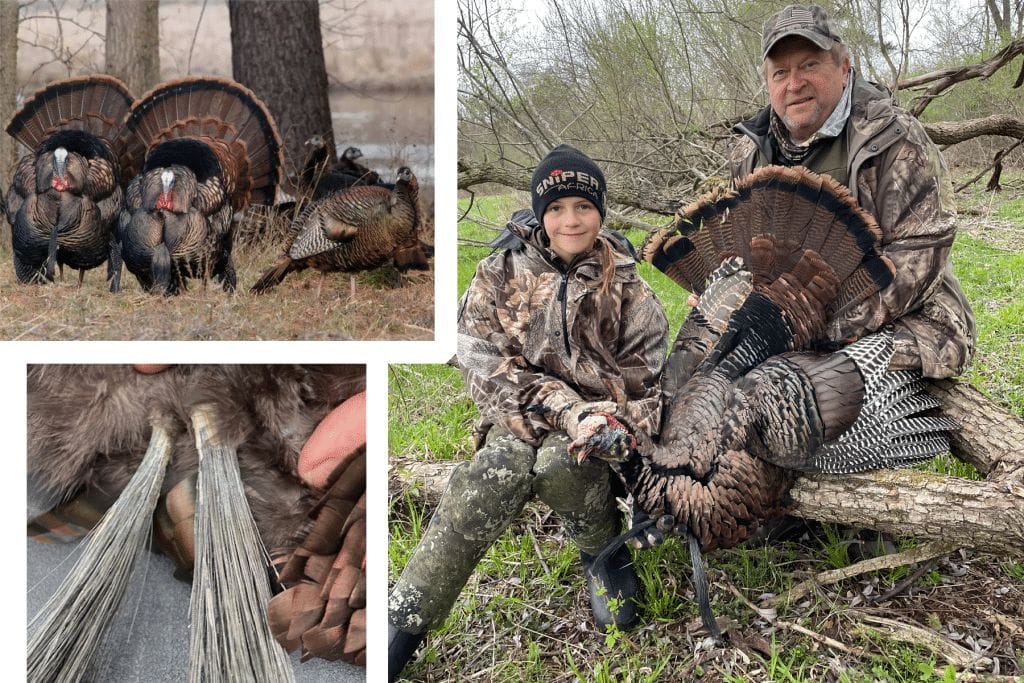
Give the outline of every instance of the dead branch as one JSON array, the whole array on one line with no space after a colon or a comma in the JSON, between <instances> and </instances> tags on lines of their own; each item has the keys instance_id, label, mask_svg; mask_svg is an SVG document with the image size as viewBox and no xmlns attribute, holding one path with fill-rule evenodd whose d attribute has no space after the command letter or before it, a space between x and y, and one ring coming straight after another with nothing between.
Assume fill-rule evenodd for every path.
<instances>
[{"instance_id":1,"label":"dead branch","mask_svg":"<svg viewBox=\"0 0 1024 683\"><path fill-rule=\"evenodd\" d=\"M987 173L989 169L994 169L993 174L986 189L990 191L1000 189L998 184L1001 171L1001 163L1006 154L1010 153L1024 142L1024 137L1012 145L997 152L992 163L990 164L973 177L955 188L955 192L959 192L968 187L976 182Z\"/></svg>"},{"instance_id":2,"label":"dead branch","mask_svg":"<svg viewBox=\"0 0 1024 683\"><path fill-rule=\"evenodd\" d=\"M910 111L915 117L919 116L933 99L957 83L976 78L987 78L1019 55L1024 53L1024 38L1012 41L990 59L977 64L945 69L902 81L897 84L898 89L913 89L931 83L922 95L915 98L916 102Z\"/></svg>"},{"instance_id":3,"label":"dead branch","mask_svg":"<svg viewBox=\"0 0 1024 683\"><path fill-rule=\"evenodd\" d=\"M1005 136L1018 139L1024 138L1024 121L1005 115L993 115L983 118L952 122L940 122L924 124L924 128L933 142L938 145L952 145L984 135L992 135Z\"/></svg>"},{"instance_id":4,"label":"dead branch","mask_svg":"<svg viewBox=\"0 0 1024 683\"><path fill-rule=\"evenodd\" d=\"M613 178L608 178L608 198L610 202L640 209L664 215L672 215L680 206L689 201L686 197L691 192L648 186L642 186ZM525 169L517 170L493 163L460 159L458 163L458 188L464 190L476 185L486 183L494 183L525 192L529 191L530 171Z\"/></svg>"},{"instance_id":5,"label":"dead branch","mask_svg":"<svg viewBox=\"0 0 1024 683\"><path fill-rule=\"evenodd\" d=\"M968 385L946 380L933 383L929 391L939 399L943 413L961 422L961 430L951 436L951 451L957 457L975 466L985 479L979 482L916 470L878 471L852 475L814 475L799 478L790 493L796 505L792 514L819 521L872 529L902 537L911 536L1007 555L1021 555L1024 550L1024 453L1019 449L1024 440L1024 422ZM453 463L428 463L392 458L389 480L393 494L413 487L430 505L436 502L444 488Z\"/></svg>"},{"instance_id":6,"label":"dead branch","mask_svg":"<svg viewBox=\"0 0 1024 683\"><path fill-rule=\"evenodd\" d=\"M849 610L845 614L862 622L853 625L852 631L863 634L882 630L888 638L923 647L960 669L991 669L992 659L977 654L925 627L905 623L857 610Z\"/></svg>"},{"instance_id":7,"label":"dead branch","mask_svg":"<svg viewBox=\"0 0 1024 683\"><path fill-rule=\"evenodd\" d=\"M948 554L957 548L953 544L941 541L934 541L902 552L870 558L843 568L821 572L810 578L795 585L786 592L762 601L765 607L776 607L782 604L794 602L814 591L818 587L833 584L865 573L912 564Z\"/></svg>"}]
</instances>

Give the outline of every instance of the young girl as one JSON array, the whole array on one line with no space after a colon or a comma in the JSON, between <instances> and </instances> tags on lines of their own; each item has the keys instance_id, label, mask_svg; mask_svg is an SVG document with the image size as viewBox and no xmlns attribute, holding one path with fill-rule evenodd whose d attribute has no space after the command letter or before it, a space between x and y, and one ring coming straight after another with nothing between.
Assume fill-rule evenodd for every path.
<instances>
[{"instance_id":1,"label":"young girl","mask_svg":"<svg viewBox=\"0 0 1024 683\"><path fill-rule=\"evenodd\" d=\"M589 436L608 427L605 415L613 415L635 433L653 434L658 428L661 404L658 380L666 354L667 322L659 302L637 272L632 249L621 235L600 229L605 213L606 180L597 165L580 151L564 144L551 151L533 172L532 211L516 212L499 242L501 248L481 262L463 301L459 318L458 357L468 388L482 415L475 434L475 459L456 468L435 514L389 597L389 678L394 681L427 631L441 625L481 557L535 494L560 515L570 537L579 546L597 625L629 628L637 621L633 600L639 584L624 546L601 567L594 557L620 531L606 464L594 457L577 464L571 453ZM608 607L612 597L623 603L616 611Z\"/></svg>"}]
</instances>

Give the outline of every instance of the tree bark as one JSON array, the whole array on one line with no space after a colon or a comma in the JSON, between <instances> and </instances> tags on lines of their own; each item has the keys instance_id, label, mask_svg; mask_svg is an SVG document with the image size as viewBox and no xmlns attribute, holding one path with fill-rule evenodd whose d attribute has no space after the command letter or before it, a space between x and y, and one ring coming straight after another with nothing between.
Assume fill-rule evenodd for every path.
<instances>
[{"instance_id":1,"label":"tree bark","mask_svg":"<svg viewBox=\"0 0 1024 683\"><path fill-rule=\"evenodd\" d=\"M134 96L140 97L154 87L160 80L159 37L159 0L106 0L106 35L105 52L107 73L122 80Z\"/></svg>"},{"instance_id":2,"label":"tree bark","mask_svg":"<svg viewBox=\"0 0 1024 683\"><path fill-rule=\"evenodd\" d=\"M924 128L933 142L938 145L950 145L955 144L984 135L998 135L1020 139L1024 137L1024 120L1017 119L1007 115L994 115L983 118L952 122L941 122L924 124Z\"/></svg>"},{"instance_id":3,"label":"tree bark","mask_svg":"<svg viewBox=\"0 0 1024 683\"><path fill-rule=\"evenodd\" d=\"M242 0L228 0L234 79L247 86L266 104L274 118L285 144L287 169L291 171L301 168L304 157L303 143L315 134L323 135L331 151L335 150L328 94L328 81L323 52L318 2L314 0L293 0L289 2L254 2Z\"/></svg>"},{"instance_id":4,"label":"tree bark","mask_svg":"<svg viewBox=\"0 0 1024 683\"><path fill-rule=\"evenodd\" d=\"M958 457L974 465L987 479L975 481L914 470L885 470L849 475L812 475L799 478L790 493L796 504L793 514L815 520L872 529L896 535L942 540L984 551L1012 555L1024 555L1024 455L1019 448L1024 441L1024 422L968 385L946 380L933 383L928 390L940 401L943 413L960 421L962 428L951 436L951 451ZM389 484L392 494L414 487L430 506L437 502L455 464L393 459L390 465Z\"/></svg>"},{"instance_id":5,"label":"tree bark","mask_svg":"<svg viewBox=\"0 0 1024 683\"><path fill-rule=\"evenodd\" d=\"M16 108L17 82L17 37L19 22L19 2L0 1L0 122L6 122L10 120ZM7 188L12 178L17 158L17 141L5 134L0 134L0 187ZM7 223L0 217L0 224Z\"/></svg>"}]
</instances>

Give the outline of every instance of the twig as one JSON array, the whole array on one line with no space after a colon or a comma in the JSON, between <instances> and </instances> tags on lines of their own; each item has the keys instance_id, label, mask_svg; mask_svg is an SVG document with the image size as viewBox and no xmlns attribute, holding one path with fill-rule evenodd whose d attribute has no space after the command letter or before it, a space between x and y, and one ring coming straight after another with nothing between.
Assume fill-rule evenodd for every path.
<instances>
[{"instance_id":1,"label":"twig","mask_svg":"<svg viewBox=\"0 0 1024 683\"><path fill-rule=\"evenodd\" d=\"M820 573L792 587L789 591L765 600L763 604L770 607L775 607L783 603L794 601L810 593L817 587L832 584L865 573L920 562L949 553L956 549L956 545L942 541L933 541L903 552L867 559L844 568Z\"/></svg>"},{"instance_id":2,"label":"twig","mask_svg":"<svg viewBox=\"0 0 1024 683\"><path fill-rule=\"evenodd\" d=\"M932 559L920 565L917 569L891 589L885 593L870 600L871 604L877 604L888 600L901 593L912 585L923 575L934 567L937 563L937 557Z\"/></svg>"},{"instance_id":3,"label":"twig","mask_svg":"<svg viewBox=\"0 0 1024 683\"><path fill-rule=\"evenodd\" d=\"M990 668L993 662L990 658L981 656L931 630L918 625L909 624L852 609L845 614L864 623L855 624L853 630L861 633L872 630L877 630L876 626L887 630L887 637L927 648L949 663L959 668Z\"/></svg>"},{"instance_id":4,"label":"twig","mask_svg":"<svg viewBox=\"0 0 1024 683\"><path fill-rule=\"evenodd\" d=\"M812 639L830 648L842 651L854 656L861 657L869 656L867 651L862 648L852 646L848 646L838 641L813 631L797 624L783 620L775 620L774 625L781 628L794 631Z\"/></svg>"},{"instance_id":5,"label":"twig","mask_svg":"<svg viewBox=\"0 0 1024 683\"><path fill-rule=\"evenodd\" d=\"M1015 143L998 154L996 156L993 161L976 175L956 188L953 192L959 192L978 181L982 177L1001 160L1009 153L1024 143L1024 138L1021 138Z\"/></svg>"},{"instance_id":6,"label":"twig","mask_svg":"<svg viewBox=\"0 0 1024 683\"><path fill-rule=\"evenodd\" d=\"M465 190L470 193L470 197L469 202L467 207L464 213L457 219L457 223L461 223L466 217L472 209L475 199L475 192L470 189Z\"/></svg>"},{"instance_id":7,"label":"twig","mask_svg":"<svg viewBox=\"0 0 1024 683\"><path fill-rule=\"evenodd\" d=\"M868 654L864 649L854 646L850 646L818 633L792 622L779 619L774 615L774 610L761 608L755 605L729 581L727 588L743 603L751 610L775 626L781 628L797 632L831 648L839 650L855 656L862 657Z\"/></svg>"},{"instance_id":8,"label":"twig","mask_svg":"<svg viewBox=\"0 0 1024 683\"><path fill-rule=\"evenodd\" d=\"M543 569L546 576L550 576L551 573L549 568L545 562L537 539L532 527L528 527L527 531L529 535L537 557Z\"/></svg>"}]
</instances>

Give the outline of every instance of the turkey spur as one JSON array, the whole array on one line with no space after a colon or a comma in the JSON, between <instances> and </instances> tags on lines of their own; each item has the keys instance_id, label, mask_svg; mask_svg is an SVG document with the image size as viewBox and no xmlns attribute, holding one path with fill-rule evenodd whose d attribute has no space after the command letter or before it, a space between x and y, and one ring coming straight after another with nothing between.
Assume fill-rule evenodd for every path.
<instances>
[{"instance_id":1,"label":"turkey spur","mask_svg":"<svg viewBox=\"0 0 1024 683\"><path fill-rule=\"evenodd\" d=\"M731 188L710 193L680 212L669 227L651 236L643 257L700 299L677 334L662 377L664 400L662 430L657 443L642 443L612 464L625 483L644 525L629 535L673 533L690 538L694 552L736 545L750 536L763 520L786 511L788 490L798 472L844 473L914 464L949 450L943 431L957 428L951 419L916 416L938 404L923 392L923 382L918 371L888 371L894 340L888 327L839 349L828 341L829 323L837 316L888 286L895 272L891 261L879 252L880 229L839 183L801 168L763 167Z\"/></svg>"}]
</instances>

